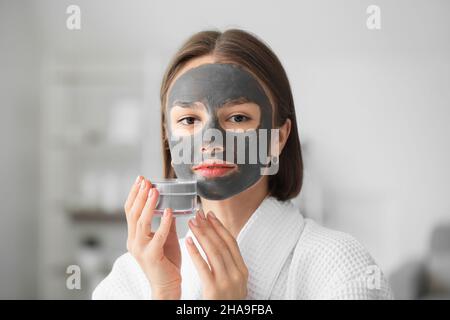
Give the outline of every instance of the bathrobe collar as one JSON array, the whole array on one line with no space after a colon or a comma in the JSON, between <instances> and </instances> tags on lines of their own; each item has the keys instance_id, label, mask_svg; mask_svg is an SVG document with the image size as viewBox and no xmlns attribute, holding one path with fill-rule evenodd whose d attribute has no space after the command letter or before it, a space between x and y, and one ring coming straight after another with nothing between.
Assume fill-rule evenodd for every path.
<instances>
[{"instance_id":1,"label":"bathrobe collar","mask_svg":"<svg viewBox=\"0 0 450 320\"><path fill-rule=\"evenodd\" d=\"M256 299L265 300L269 299L275 283L282 268L288 257L298 242L304 223L303 218L299 211L290 200L282 202L270 196L264 199L259 206L246 223L237 236L237 240L241 253L249 271L248 287L248 292L247 299ZM194 296L201 295L201 290L198 284L198 274L195 283L190 283L189 288L197 292L191 292ZM190 229L187 235L191 236L204 257L205 256ZM195 268L190 260L187 268Z\"/></svg>"}]
</instances>

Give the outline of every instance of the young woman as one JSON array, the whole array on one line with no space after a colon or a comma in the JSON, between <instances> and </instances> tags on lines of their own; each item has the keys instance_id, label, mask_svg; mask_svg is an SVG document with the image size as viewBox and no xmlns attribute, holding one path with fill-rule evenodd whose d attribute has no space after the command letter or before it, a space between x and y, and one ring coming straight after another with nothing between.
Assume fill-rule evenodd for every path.
<instances>
[{"instance_id":1,"label":"young woman","mask_svg":"<svg viewBox=\"0 0 450 320\"><path fill-rule=\"evenodd\" d=\"M225 32L207 31L195 34L183 45L168 67L161 86L161 122L165 178L196 179L201 208L189 222L189 233L182 239L178 239L172 209L167 207L156 232L151 230L151 223L159 192L141 175L132 187L125 205L128 228L127 252L116 260L110 274L98 285L93 294L93 299L384 299L392 297L388 283L367 251L352 236L325 228L302 216L290 200L300 193L302 181L303 166L293 98L287 76L278 58L261 40L243 30L229 30ZM251 131L273 132L277 129L277 146L270 144L267 155L268 161L261 163L237 162L235 154L240 151L248 151L253 147L248 139L241 147L233 148L218 139L205 138L205 132L222 133L233 138ZM201 135L201 144L192 143L193 139L184 139L181 145L192 153L192 162L175 161L178 140ZM269 167L276 168L271 174L266 174Z\"/></svg>"}]
</instances>

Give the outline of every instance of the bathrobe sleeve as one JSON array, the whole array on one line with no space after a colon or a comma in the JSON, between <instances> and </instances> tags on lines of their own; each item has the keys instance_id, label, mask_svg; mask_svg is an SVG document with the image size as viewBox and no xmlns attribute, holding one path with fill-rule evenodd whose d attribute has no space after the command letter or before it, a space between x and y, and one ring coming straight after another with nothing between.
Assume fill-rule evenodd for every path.
<instances>
[{"instance_id":1,"label":"bathrobe sleeve","mask_svg":"<svg viewBox=\"0 0 450 320\"><path fill-rule=\"evenodd\" d=\"M289 299L348 299L352 300L379 299L392 299L393 295L387 279L368 251L351 235L323 227L310 220L308 220L293 257L289 282Z\"/></svg>"},{"instance_id":2,"label":"bathrobe sleeve","mask_svg":"<svg viewBox=\"0 0 450 320\"><path fill-rule=\"evenodd\" d=\"M330 261L330 265L334 265L334 283L325 292L324 298L328 299L349 300L378 300L393 299L392 291L386 278L381 269L366 249L352 236L344 234L341 238L335 245L334 257L339 257L339 260Z\"/></svg>"},{"instance_id":3,"label":"bathrobe sleeve","mask_svg":"<svg viewBox=\"0 0 450 320\"><path fill-rule=\"evenodd\" d=\"M129 252L127 252L118 258L114 263L111 271L108 275L95 289L92 294L92 299L97 300L140 300L151 299L151 288L147 279L144 273L135 259Z\"/></svg>"},{"instance_id":4,"label":"bathrobe sleeve","mask_svg":"<svg viewBox=\"0 0 450 320\"><path fill-rule=\"evenodd\" d=\"M128 252L117 258L114 263L111 271L95 289L92 294L92 299L97 300L151 300L151 286L146 276L136 259ZM179 240L182 258L182 264L181 271L183 279L182 284L182 299L191 299L196 300L201 298L201 290L200 281L196 270L188 254L184 243L185 237ZM193 237L195 243L198 245L197 240ZM189 230L189 235L193 236Z\"/></svg>"}]
</instances>

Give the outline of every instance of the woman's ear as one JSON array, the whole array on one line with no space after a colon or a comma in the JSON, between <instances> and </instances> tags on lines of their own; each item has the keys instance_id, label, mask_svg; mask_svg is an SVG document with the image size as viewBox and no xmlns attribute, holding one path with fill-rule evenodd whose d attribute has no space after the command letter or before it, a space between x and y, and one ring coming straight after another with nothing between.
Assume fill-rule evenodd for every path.
<instances>
[{"instance_id":1,"label":"woman's ear","mask_svg":"<svg viewBox=\"0 0 450 320\"><path fill-rule=\"evenodd\" d=\"M291 127L291 121L288 117L285 122L279 129L279 153L281 154L282 151L288 139L290 133Z\"/></svg>"}]
</instances>

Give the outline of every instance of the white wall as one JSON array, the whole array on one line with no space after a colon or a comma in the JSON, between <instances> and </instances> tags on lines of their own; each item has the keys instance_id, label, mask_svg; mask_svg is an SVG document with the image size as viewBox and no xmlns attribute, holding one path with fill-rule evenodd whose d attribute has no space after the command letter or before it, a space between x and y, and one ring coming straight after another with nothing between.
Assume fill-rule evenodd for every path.
<instances>
[{"instance_id":1,"label":"white wall","mask_svg":"<svg viewBox=\"0 0 450 320\"><path fill-rule=\"evenodd\" d=\"M450 221L450 204L446 195L450 185L450 147L448 141L450 134L448 126L450 93L448 89L450 82L450 63L441 57L431 55L427 58L421 56L393 54L389 57L374 56L371 60L358 57L301 61L298 68L303 72L297 72L303 93L300 98L300 117L303 124L303 132L312 148L307 165L322 184L326 224L352 233L366 245L384 267L389 271L407 258L420 256L426 250L431 230L435 225L445 220Z\"/></svg>"},{"instance_id":2,"label":"white wall","mask_svg":"<svg viewBox=\"0 0 450 320\"><path fill-rule=\"evenodd\" d=\"M1 184L0 193L0 298L32 298L36 295L37 237L36 221L38 210L38 180L39 174L38 165L39 103L38 81L39 59L39 44L36 40L36 36L28 27L34 23L33 13L25 1L1 1L0 6L0 143L1 148L0 169Z\"/></svg>"}]
</instances>

